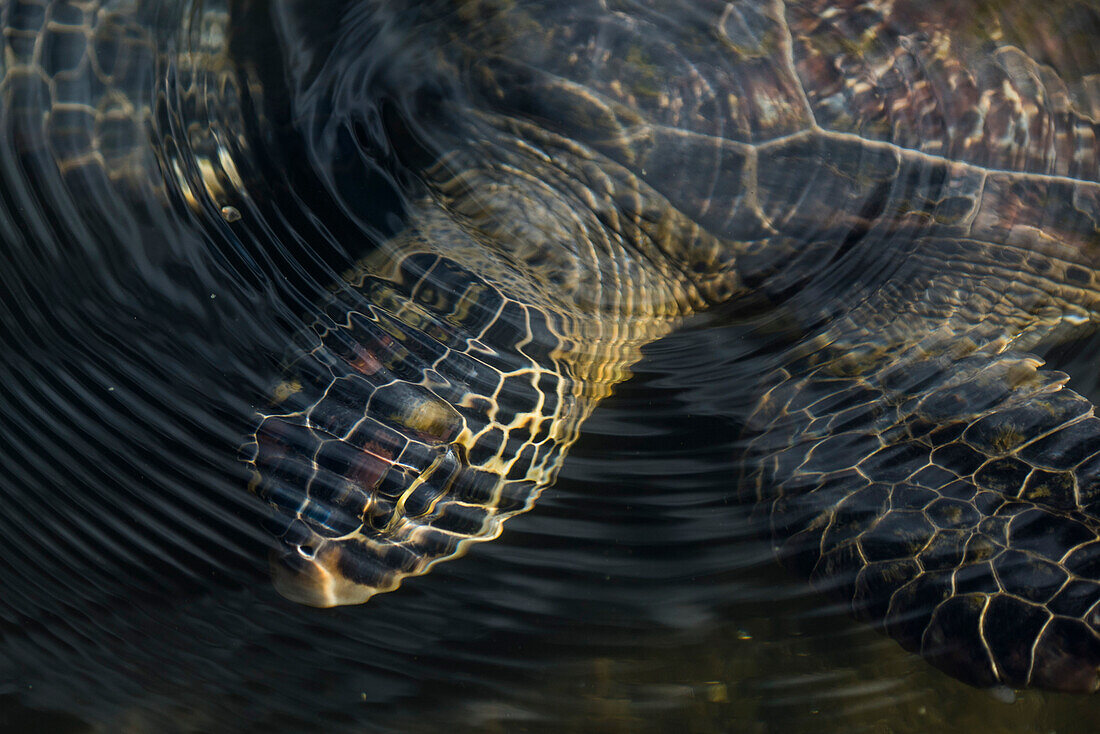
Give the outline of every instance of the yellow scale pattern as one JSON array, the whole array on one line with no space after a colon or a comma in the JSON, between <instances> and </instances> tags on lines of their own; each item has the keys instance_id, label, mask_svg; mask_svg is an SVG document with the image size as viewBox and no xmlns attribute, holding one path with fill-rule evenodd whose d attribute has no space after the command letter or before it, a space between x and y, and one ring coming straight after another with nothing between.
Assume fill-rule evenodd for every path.
<instances>
[{"instance_id":1,"label":"yellow scale pattern","mask_svg":"<svg viewBox=\"0 0 1100 734\"><path fill-rule=\"evenodd\" d=\"M312 383L322 389L318 399L298 375L277 388L278 404L257 430L255 490L282 510L290 521L284 539L292 550L273 559L275 581L284 596L316 606L356 603L397 587L405 577L422 574L438 561L461 554L469 543L496 538L504 520L530 507L542 489L552 483L585 418L639 357L639 347L673 328L674 318L606 318L574 304L567 309L553 289L527 291L527 304L501 294L500 282L516 277L517 264L485 249L451 219L427 209L419 219L419 226L388 243L351 274L330 305L331 321L314 325L318 343L289 368L291 374L326 367ZM338 429L333 426L331 395L353 381L355 404ZM307 486L305 502L291 489L289 507L280 506L278 484L295 476ZM334 475L325 457L338 448L355 457ZM348 527L335 532L330 516L317 520L335 505L346 510ZM335 493L313 487L333 482L343 485Z\"/></svg>"}]
</instances>

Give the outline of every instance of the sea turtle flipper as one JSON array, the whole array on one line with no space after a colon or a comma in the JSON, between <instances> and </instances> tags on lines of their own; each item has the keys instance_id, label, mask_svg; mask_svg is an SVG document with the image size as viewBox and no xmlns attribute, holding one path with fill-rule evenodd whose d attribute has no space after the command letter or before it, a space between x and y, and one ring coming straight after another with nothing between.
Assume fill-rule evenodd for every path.
<instances>
[{"instance_id":1,"label":"sea turtle flipper","mask_svg":"<svg viewBox=\"0 0 1100 734\"><path fill-rule=\"evenodd\" d=\"M277 588L290 599L315 606L362 603L375 594L396 588L405 577L425 573L435 562L459 555L469 542L496 538L503 520L529 508L542 488L550 483L588 408L552 354L559 341L545 314L515 302L452 261L428 252L405 255L386 273L363 271L333 295L326 314L307 335L313 341L290 366L256 432L253 463L257 473L252 490L274 507L274 531L281 541L271 563Z\"/></svg>"},{"instance_id":2,"label":"sea turtle flipper","mask_svg":"<svg viewBox=\"0 0 1100 734\"><path fill-rule=\"evenodd\" d=\"M1095 691L1100 660L1100 533L1100 424L1089 401L1065 387L1066 374L1040 369L1041 360L1021 352L978 350L960 357L958 340L945 340L940 351L926 344L899 354L862 352L838 341L791 361L777 376L750 420L751 439L744 492L753 493L782 562L851 604L852 611L951 674L977 685L1028 685L1073 690Z\"/></svg>"},{"instance_id":3,"label":"sea turtle flipper","mask_svg":"<svg viewBox=\"0 0 1100 734\"><path fill-rule=\"evenodd\" d=\"M552 483L585 418L640 356L640 346L670 329L672 320L647 317L610 319L555 303L538 291L539 283L550 293L562 289L551 280L522 279L513 260L476 244L453 220L428 210L413 226L365 259L332 294L274 395L274 405L264 411L249 450L255 474L252 490L273 507L272 530L279 539L272 566L277 589L291 600L316 606L357 604L462 553L469 543L497 538L505 520L532 507L541 490Z\"/></svg>"}]
</instances>

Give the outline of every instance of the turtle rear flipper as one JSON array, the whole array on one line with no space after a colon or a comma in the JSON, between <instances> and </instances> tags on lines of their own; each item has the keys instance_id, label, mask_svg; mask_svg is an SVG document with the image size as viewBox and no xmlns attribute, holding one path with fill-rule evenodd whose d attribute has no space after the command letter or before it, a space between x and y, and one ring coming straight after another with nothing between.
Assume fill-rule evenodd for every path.
<instances>
[{"instance_id":1,"label":"turtle rear flipper","mask_svg":"<svg viewBox=\"0 0 1100 734\"><path fill-rule=\"evenodd\" d=\"M1003 684L1089 691L1097 689L1100 660L1100 517L1100 424L1089 401L1065 387L1067 375L1038 369L1042 361L1019 352L951 354L958 344L947 341L939 354L914 348L899 356L855 354L838 342L791 363L760 403L749 425L757 431L750 444L748 491L756 492L756 511L765 517L778 554L784 564L849 602L853 611L945 671L975 685Z\"/></svg>"}]
</instances>

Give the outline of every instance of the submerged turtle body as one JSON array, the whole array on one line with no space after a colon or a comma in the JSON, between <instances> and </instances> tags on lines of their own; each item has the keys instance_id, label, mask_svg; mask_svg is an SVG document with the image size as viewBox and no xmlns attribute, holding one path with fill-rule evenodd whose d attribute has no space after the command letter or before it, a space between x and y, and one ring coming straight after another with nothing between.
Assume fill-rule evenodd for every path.
<instances>
[{"instance_id":1,"label":"submerged turtle body","mask_svg":"<svg viewBox=\"0 0 1100 734\"><path fill-rule=\"evenodd\" d=\"M406 235L366 262L350 282L363 307L339 299L312 352L293 366L288 399L266 417L258 435L258 491L282 509L290 552L277 568L287 595L317 605L357 602L499 533L502 520L529 507L555 473L584 418L639 356L639 348L695 312L723 303L780 309L800 323L806 335L763 383L749 427L740 492L767 525L781 559L933 663L970 682L1094 690L1100 661L1097 498L1100 428L1091 405L1027 350L1097 320L1100 193L1096 76L1059 77L1059 52L1004 35L1024 11L906 3L667 2L642 4L458 2L459 29L433 27L445 49L436 60L467 94L439 105L455 130L421 173L428 196ZM1066 2L1044 24L1096 23L1091 10Z\"/></svg>"},{"instance_id":2,"label":"submerged turtle body","mask_svg":"<svg viewBox=\"0 0 1100 734\"><path fill-rule=\"evenodd\" d=\"M336 288L289 366L249 446L254 492L272 505L282 551L273 563L278 588L291 599L318 606L359 603L502 531L502 521L529 508L553 479L586 418L652 342L704 309L773 311L799 327L777 370L743 389L757 395L736 490L762 520L783 562L940 667L968 682L1095 690L1100 658L1100 419L1061 373L1044 370L1032 350L1100 321L1100 58L1095 55L1100 16L1088 3L1056 0L1036 16L1030 3L648 0L644 2L458 0L379 7L378 15L425 41L422 139L393 153L415 206L404 233L380 245ZM59 167L103 173L121 187L155 176L197 211L225 211L227 190L247 201L248 177L233 165L234 141L197 130L199 161L122 145L111 155L110 125L156 126L156 100L139 101L143 78L112 75L97 57L103 44L131 37L113 28L135 11L127 4L78 3L80 18L58 19L69 4L45 2L5 15L4 102L27 125L45 125ZM72 106L63 95L71 78L87 79L101 104ZM74 68L53 68L43 50L62 37L73 42ZM227 83L194 88L201 94L236 95L232 72L214 73ZM233 67L212 31L207 68ZM178 191L185 165L201 171L202 187ZM382 133L399 142L411 134L391 119ZM72 111L77 136L54 124ZM137 35L132 54L152 53Z\"/></svg>"}]
</instances>

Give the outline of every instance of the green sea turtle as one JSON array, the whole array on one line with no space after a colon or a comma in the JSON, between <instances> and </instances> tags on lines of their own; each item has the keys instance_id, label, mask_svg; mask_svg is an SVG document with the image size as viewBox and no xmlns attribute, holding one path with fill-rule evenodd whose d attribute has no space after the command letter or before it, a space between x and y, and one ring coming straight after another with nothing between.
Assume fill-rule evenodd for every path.
<instances>
[{"instance_id":1,"label":"green sea turtle","mask_svg":"<svg viewBox=\"0 0 1100 734\"><path fill-rule=\"evenodd\" d=\"M799 333L760 384L730 386L759 396L744 437L743 473L729 484L765 524L781 561L931 662L967 682L1093 691L1100 660L1100 425L1090 403L1032 354L1039 347L1091 327L1100 317L1100 55L1100 12L1088 2L946 2L923 0L453 0L382 5L377 12L431 51L416 57L428 89L418 137L383 119L383 136L419 142L396 150L413 205L405 231L370 253L329 298L249 443L254 492L273 506L284 551L272 562L278 587L290 599L317 606L361 603L501 532L503 520L529 509L553 479L586 418L652 343L703 310L774 312ZM136 3L9 3L2 87L8 107L45 125L59 166L104 171L121 186L157 178L193 207L239 219L231 197L247 197L248 181L234 166L234 143L195 129L191 141L203 187L188 187L172 153L132 145L157 111L130 102L154 50L126 28ZM204 69L234 63L215 27L206 31ZM217 84L198 88L194 96L240 94ZM55 69L44 58L72 61Z\"/></svg>"}]
</instances>

